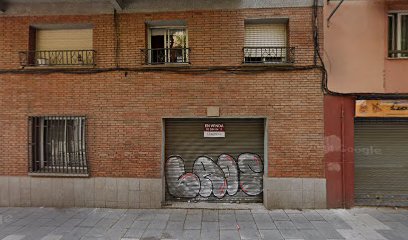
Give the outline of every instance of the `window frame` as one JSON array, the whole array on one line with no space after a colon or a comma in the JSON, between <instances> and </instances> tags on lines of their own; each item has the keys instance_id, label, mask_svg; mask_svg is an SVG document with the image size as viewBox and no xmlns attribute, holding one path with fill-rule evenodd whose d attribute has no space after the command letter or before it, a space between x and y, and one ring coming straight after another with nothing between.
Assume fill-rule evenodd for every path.
<instances>
[{"instance_id":1,"label":"window frame","mask_svg":"<svg viewBox=\"0 0 408 240\"><path fill-rule=\"evenodd\" d=\"M88 177L90 173L87 152L87 118L83 116L30 116L28 128L28 153L29 167L28 171L30 176L63 176ZM69 133L70 129L69 122L70 120L74 126L73 131ZM51 143L55 137L58 139L55 143ZM74 140L70 141L69 136L73 137ZM53 120L56 125L51 125ZM74 165L70 162L74 159ZM76 146L68 146L72 144ZM54 129L55 132L50 132ZM73 158L72 154L76 155ZM60 135L61 132L64 134ZM63 131L58 131L62 129Z\"/></svg>"},{"instance_id":2,"label":"window frame","mask_svg":"<svg viewBox=\"0 0 408 240\"><path fill-rule=\"evenodd\" d=\"M183 61L181 62L171 62L169 58L170 58L170 56L166 50L165 53L165 61L164 63L154 62L152 60L152 54L150 50L148 53L148 60L147 64L151 65L174 64L189 64L189 39L188 28L187 26L167 25L169 26L163 25L165 26L147 26L147 46L148 50L152 49L151 45L152 43L151 38L152 40L152 30L156 29L160 29L164 30L164 45L165 43L164 49L171 49L166 45L168 45L168 41L167 41L169 33L169 31L174 30L184 30L186 38L185 47L182 48L183 57Z\"/></svg>"},{"instance_id":3,"label":"window frame","mask_svg":"<svg viewBox=\"0 0 408 240\"><path fill-rule=\"evenodd\" d=\"M402 16L408 16L408 12L404 11L393 11L388 13L387 17L388 23L387 25L388 29L387 33L388 32L387 36L388 40L387 42L388 46L387 50L388 52L388 58L393 59L408 59L408 53L394 53L392 52L399 51L403 51L401 50L402 44ZM390 31L392 31L392 33L391 46L389 46L389 42ZM392 21L392 29L389 29L390 25L389 22L391 17ZM390 47L391 47L391 51L390 53L390 51ZM407 56L402 56L402 55L406 55Z\"/></svg>"}]
</instances>

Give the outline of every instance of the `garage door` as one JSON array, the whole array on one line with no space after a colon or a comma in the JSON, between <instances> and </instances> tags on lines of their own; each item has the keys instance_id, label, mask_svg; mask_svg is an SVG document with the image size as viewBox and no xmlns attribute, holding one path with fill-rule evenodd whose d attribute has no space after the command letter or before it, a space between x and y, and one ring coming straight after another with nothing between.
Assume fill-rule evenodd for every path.
<instances>
[{"instance_id":1,"label":"garage door","mask_svg":"<svg viewBox=\"0 0 408 240\"><path fill-rule=\"evenodd\" d=\"M408 121L396 120L369 120L357 119L355 125L355 204L360 205L391 206L408 206Z\"/></svg>"},{"instance_id":2,"label":"garage door","mask_svg":"<svg viewBox=\"0 0 408 240\"><path fill-rule=\"evenodd\" d=\"M165 161L166 195L166 201L195 201L218 202L262 202L264 162L264 119L258 119L184 119L175 119L165 121ZM214 129L205 129L209 131L217 131L222 134L212 138L211 132L205 138L204 134L205 126L214 126Z\"/></svg>"}]
</instances>

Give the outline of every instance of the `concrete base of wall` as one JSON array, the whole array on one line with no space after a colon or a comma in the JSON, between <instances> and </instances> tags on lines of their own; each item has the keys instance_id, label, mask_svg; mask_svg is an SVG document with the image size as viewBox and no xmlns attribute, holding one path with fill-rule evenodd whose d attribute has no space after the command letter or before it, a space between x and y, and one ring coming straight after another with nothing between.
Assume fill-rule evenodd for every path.
<instances>
[{"instance_id":1,"label":"concrete base of wall","mask_svg":"<svg viewBox=\"0 0 408 240\"><path fill-rule=\"evenodd\" d=\"M120 208L161 208L162 196L162 179L157 179L114 178L105 178L101 177L93 178L60 178L38 177L20 177L0 176L0 207L97 207Z\"/></svg>"},{"instance_id":2,"label":"concrete base of wall","mask_svg":"<svg viewBox=\"0 0 408 240\"><path fill-rule=\"evenodd\" d=\"M303 209L326 208L326 179L314 178L264 178L264 204L267 209L276 209L280 208L287 209L299 208Z\"/></svg>"}]
</instances>

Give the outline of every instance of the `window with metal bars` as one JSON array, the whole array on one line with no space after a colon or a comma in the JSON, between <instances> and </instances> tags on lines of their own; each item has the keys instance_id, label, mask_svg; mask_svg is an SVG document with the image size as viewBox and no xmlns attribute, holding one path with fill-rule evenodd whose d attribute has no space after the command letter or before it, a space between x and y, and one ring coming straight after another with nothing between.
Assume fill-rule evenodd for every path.
<instances>
[{"instance_id":1,"label":"window with metal bars","mask_svg":"<svg viewBox=\"0 0 408 240\"><path fill-rule=\"evenodd\" d=\"M388 16L388 56L391 58L408 58L408 11L403 13L390 13Z\"/></svg>"},{"instance_id":2,"label":"window with metal bars","mask_svg":"<svg viewBox=\"0 0 408 240\"><path fill-rule=\"evenodd\" d=\"M88 174L88 169L86 153L86 143L85 139L86 125L86 119L83 117L70 117L46 116L44 117L30 117L29 120L30 125L29 129L30 147L29 153L30 161L30 173L72 174Z\"/></svg>"}]
</instances>

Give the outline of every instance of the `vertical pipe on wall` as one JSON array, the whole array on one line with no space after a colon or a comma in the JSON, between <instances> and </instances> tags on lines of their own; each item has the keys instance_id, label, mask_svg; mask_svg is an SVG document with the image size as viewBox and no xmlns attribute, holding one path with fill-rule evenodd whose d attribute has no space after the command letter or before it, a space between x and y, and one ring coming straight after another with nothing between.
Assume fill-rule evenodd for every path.
<instances>
[{"instance_id":1,"label":"vertical pipe on wall","mask_svg":"<svg viewBox=\"0 0 408 240\"><path fill-rule=\"evenodd\" d=\"M345 208L346 208L346 199L345 176L345 149L346 151L344 138L345 136L344 115L344 102L342 102L341 109L341 154L342 172L341 170L342 178L342 207Z\"/></svg>"}]
</instances>

